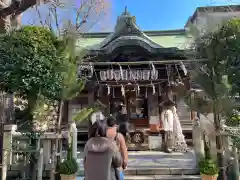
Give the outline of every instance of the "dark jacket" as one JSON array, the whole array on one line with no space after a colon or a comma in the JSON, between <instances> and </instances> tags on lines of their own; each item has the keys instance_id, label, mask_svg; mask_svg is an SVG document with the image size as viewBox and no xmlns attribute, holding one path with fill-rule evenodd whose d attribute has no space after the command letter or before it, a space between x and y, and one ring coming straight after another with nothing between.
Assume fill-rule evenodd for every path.
<instances>
[{"instance_id":1,"label":"dark jacket","mask_svg":"<svg viewBox=\"0 0 240 180\"><path fill-rule=\"evenodd\" d=\"M122 160L120 152L117 146L115 141L111 139L100 137L96 137L89 139L85 146L84 152L85 158L84 157L85 179L88 180L116 180L116 168L119 168L122 164Z\"/></svg>"}]
</instances>

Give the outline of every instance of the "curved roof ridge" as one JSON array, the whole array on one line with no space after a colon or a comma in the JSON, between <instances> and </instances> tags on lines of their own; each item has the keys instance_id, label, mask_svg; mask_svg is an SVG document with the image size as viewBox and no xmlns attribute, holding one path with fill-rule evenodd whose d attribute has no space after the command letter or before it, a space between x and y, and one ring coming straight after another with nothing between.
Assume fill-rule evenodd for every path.
<instances>
[{"instance_id":1,"label":"curved roof ridge","mask_svg":"<svg viewBox=\"0 0 240 180\"><path fill-rule=\"evenodd\" d=\"M137 25L135 16L131 16L131 15L127 10L127 8L125 8L125 10L122 14L122 15L118 17L117 22L114 29L114 32L110 33L100 44L96 45L93 47L90 48L93 49L102 49L109 45L109 44L113 42L117 42L119 41L114 41L119 38L121 39L125 39L127 37L129 37L130 40L132 36L136 37L139 36L138 40L141 40L149 43L150 45L151 43L151 47L158 48L163 48L163 47L156 43L143 32L140 29ZM120 38L123 37L125 38Z\"/></svg>"}]
</instances>

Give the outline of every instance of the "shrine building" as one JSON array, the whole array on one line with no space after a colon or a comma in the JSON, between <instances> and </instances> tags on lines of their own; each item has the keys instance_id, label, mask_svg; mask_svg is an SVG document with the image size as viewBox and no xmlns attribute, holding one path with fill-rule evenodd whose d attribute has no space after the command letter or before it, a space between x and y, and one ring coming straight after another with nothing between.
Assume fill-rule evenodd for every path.
<instances>
[{"instance_id":1,"label":"shrine building","mask_svg":"<svg viewBox=\"0 0 240 180\"><path fill-rule=\"evenodd\" d=\"M205 7L204 12L201 6L189 19L184 29L171 30L165 31L142 31L137 25L137 17L132 16L126 9L118 18L113 32L109 33L86 33L82 39L78 42L78 46L82 47L87 51L84 60L79 68L79 73L80 77L87 78L87 84L85 89L79 97L65 103L65 117L70 121L76 111L85 107L90 107L101 104L101 109L104 114L114 116L117 112L116 107L121 104L125 107L121 113L125 115L126 119L131 125L131 139L128 145L128 149L151 149L150 140L149 136L160 131L161 131L160 116L162 106L161 105L166 99L170 99L175 102L178 114L187 143L191 145L192 133L192 122L196 117L196 113L190 110L185 103L182 95L184 91L188 91L191 87L188 68L188 64L194 60L186 57L186 51L188 47L187 29L190 23L197 25L201 21L201 26L208 22L203 21L206 14L206 8L209 9L208 15L217 16L222 13L224 15L226 14L221 7ZM79 133L78 139L79 143L87 139L88 127L88 122L77 124ZM239 6L232 6L239 12Z\"/></svg>"}]
</instances>

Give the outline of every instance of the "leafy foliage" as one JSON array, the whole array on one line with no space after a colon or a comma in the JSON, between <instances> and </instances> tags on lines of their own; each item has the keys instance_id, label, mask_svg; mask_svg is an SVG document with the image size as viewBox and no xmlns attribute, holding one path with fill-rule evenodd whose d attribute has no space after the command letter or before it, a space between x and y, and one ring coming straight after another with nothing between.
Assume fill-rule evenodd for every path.
<instances>
[{"instance_id":1,"label":"leafy foliage","mask_svg":"<svg viewBox=\"0 0 240 180\"><path fill-rule=\"evenodd\" d=\"M222 117L227 117L236 107L238 105L234 97L239 91L240 79L240 70L239 72L240 64L239 58L240 46L240 20L234 19L229 21L225 22L218 28L211 32L207 33L202 36L198 36L195 40L193 46L195 50L194 54L196 58L205 59L207 60L205 61L194 64L194 70L195 71L191 72L193 81L197 83L200 86L211 103L213 107L216 106L217 104L217 108L215 107L216 113L220 113ZM213 110L214 108L209 108Z\"/></svg>"},{"instance_id":2,"label":"leafy foliage","mask_svg":"<svg viewBox=\"0 0 240 180\"><path fill-rule=\"evenodd\" d=\"M72 36L65 35L63 38L64 49L60 51L62 58L62 65L64 66L64 70L61 75L62 75L63 79L61 86L61 90L60 99L63 100L69 100L77 96L84 89L85 85L85 80L83 79L79 79L78 74L78 67L79 63L77 57L78 54L81 54L81 52L76 52L75 49L75 38L74 40Z\"/></svg>"},{"instance_id":3,"label":"leafy foliage","mask_svg":"<svg viewBox=\"0 0 240 180\"><path fill-rule=\"evenodd\" d=\"M70 146L68 149L67 159L63 161L63 162L59 164L58 169L59 170L57 170L59 174L70 175L76 174L79 168L77 161L72 156L72 149Z\"/></svg>"},{"instance_id":4,"label":"leafy foliage","mask_svg":"<svg viewBox=\"0 0 240 180\"><path fill-rule=\"evenodd\" d=\"M229 117L228 119L227 117L225 124L228 126L236 126L234 127L239 126L240 126L240 116L239 112L234 111Z\"/></svg>"},{"instance_id":5,"label":"leafy foliage","mask_svg":"<svg viewBox=\"0 0 240 180\"><path fill-rule=\"evenodd\" d=\"M199 165L200 173L206 175L217 175L219 171L219 169L216 163L216 162L213 161L211 157L210 149L210 145L211 143L207 137L207 135L205 134L203 139L204 141L204 148L205 156L199 161Z\"/></svg>"},{"instance_id":6,"label":"leafy foliage","mask_svg":"<svg viewBox=\"0 0 240 180\"><path fill-rule=\"evenodd\" d=\"M209 96L213 97L223 93L228 93L229 91L233 94L240 91L239 87L240 83L240 58L239 54L240 50L240 19L233 19L222 24L219 28L214 31L204 35L199 38L195 40L195 44L194 44L196 52L196 56L199 58L208 59L202 64L202 68L199 69L205 75L204 82L200 84L202 85L204 84L209 88L204 88ZM216 84L216 88L215 91L208 86L206 84L210 84L211 82ZM230 82L223 83L227 80Z\"/></svg>"},{"instance_id":7,"label":"leafy foliage","mask_svg":"<svg viewBox=\"0 0 240 180\"><path fill-rule=\"evenodd\" d=\"M74 121L77 122L81 122L88 118L89 116L95 112L95 109L93 108L88 108L90 109L84 108L78 112L77 113L73 118Z\"/></svg>"},{"instance_id":8,"label":"leafy foliage","mask_svg":"<svg viewBox=\"0 0 240 180\"><path fill-rule=\"evenodd\" d=\"M58 71L63 68L62 59L58 53L60 48L62 44L60 40L49 30L45 28L41 27L31 26L26 26L20 29L12 31L6 34L0 36L0 54L1 58L0 63L0 72L1 90L12 93L18 92L22 96L36 96L37 94L41 94L46 97L53 98L58 98L61 91L62 74Z\"/></svg>"},{"instance_id":9,"label":"leafy foliage","mask_svg":"<svg viewBox=\"0 0 240 180\"><path fill-rule=\"evenodd\" d=\"M219 171L219 169L217 165L212 159L204 158L200 160L199 165L200 173L206 175L217 175Z\"/></svg>"}]
</instances>

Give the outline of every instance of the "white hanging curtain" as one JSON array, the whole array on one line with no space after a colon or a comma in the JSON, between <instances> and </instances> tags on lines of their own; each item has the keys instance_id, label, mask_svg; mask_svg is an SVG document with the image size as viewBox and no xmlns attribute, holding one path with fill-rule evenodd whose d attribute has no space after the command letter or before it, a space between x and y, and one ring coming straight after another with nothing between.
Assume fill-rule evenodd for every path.
<instances>
[{"instance_id":1,"label":"white hanging curtain","mask_svg":"<svg viewBox=\"0 0 240 180\"><path fill-rule=\"evenodd\" d=\"M115 70L114 73L114 79L117 81L121 80L121 74L120 70Z\"/></svg>"},{"instance_id":2,"label":"white hanging curtain","mask_svg":"<svg viewBox=\"0 0 240 180\"><path fill-rule=\"evenodd\" d=\"M149 80L150 78L150 71L148 70L143 70L142 75L142 79L145 80Z\"/></svg>"},{"instance_id":3,"label":"white hanging curtain","mask_svg":"<svg viewBox=\"0 0 240 180\"><path fill-rule=\"evenodd\" d=\"M100 71L100 77L101 81L106 81L107 79L107 75L106 71Z\"/></svg>"}]
</instances>

